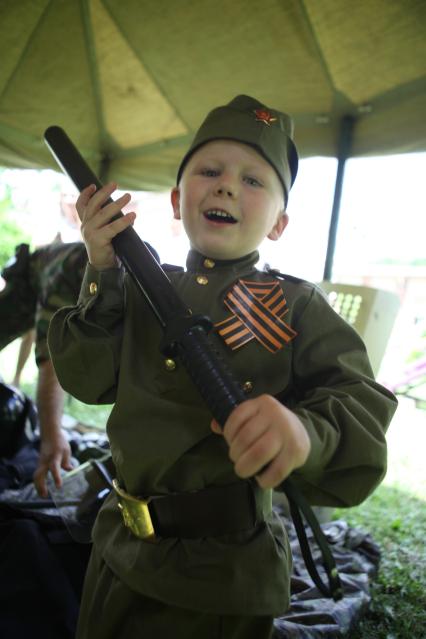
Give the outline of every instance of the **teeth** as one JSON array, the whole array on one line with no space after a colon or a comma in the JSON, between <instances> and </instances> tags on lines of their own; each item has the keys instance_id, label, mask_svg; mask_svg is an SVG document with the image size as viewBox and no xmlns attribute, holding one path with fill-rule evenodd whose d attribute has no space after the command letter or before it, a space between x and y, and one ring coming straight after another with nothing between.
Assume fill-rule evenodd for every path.
<instances>
[{"instance_id":1,"label":"teeth","mask_svg":"<svg viewBox=\"0 0 426 639\"><path fill-rule=\"evenodd\" d=\"M214 210L209 210L205 213L209 218L212 217L218 217L232 221L236 221L235 220L232 215L222 210L212 209Z\"/></svg>"}]
</instances>

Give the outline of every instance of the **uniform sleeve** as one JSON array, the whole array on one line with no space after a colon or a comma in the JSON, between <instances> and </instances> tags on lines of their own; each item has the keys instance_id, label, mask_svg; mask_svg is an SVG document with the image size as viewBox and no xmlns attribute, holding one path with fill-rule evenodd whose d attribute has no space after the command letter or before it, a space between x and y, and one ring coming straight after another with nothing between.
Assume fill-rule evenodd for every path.
<instances>
[{"instance_id":1,"label":"uniform sleeve","mask_svg":"<svg viewBox=\"0 0 426 639\"><path fill-rule=\"evenodd\" d=\"M50 359L47 341L47 335L50 322L53 316L61 307L75 305L78 298L85 268L87 261L87 254L83 242L65 244L52 244L38 250L34 253L33 266L35 284L37 291L37 303L35 313L35 327L36 331L35 348L35 355L37 366Z\"/></svg>"},{"instance_id":2,"label":"uniform sleeve","mask_svg":"<svg viewBox=\"0 0 426 639\"><path fill-rule=\"evenodd\" d=\"M122 337L124 305L124 273L121 267L98 272L89 263L85 272L77 305L60 309L53 317L49 327L48 338L49 349L55 370L62 387L79 400L89 404L111 403L115 401L116 388Z\"/></svg>"},{"instance_id":3,"label":"uniform sleeve","mask_svg":"<svg viewBox=\"0 0 426 639\"><path fill-rule=\"evenodd\" d=\"M306 464L293 475L310 503L327 506L351 506L362 502L382 480L386 471L387 452L385 433L397 406L396 398L386 389L375 382L364 344L356 332L333 310L320 292L314 290L299 320L297 328L298 336L294 341L293 375L294 383L293 394L296 398L285 402L299 417L308 431L311 441L311 452Z\"/></svg>"},{"instance_id":4,"label":"uniform sleeve","mask_svg":"<svg viewBox=\"0 0 426 639\"><path fill-rule=\"evenodd\" d=\"M38 368L42 362L50 359L47 338L50 321L56 312L62 307L74 305L77 301L79 293L81 281L76 280L74 287L60 276L55 280L51 281L47 286L43 286L43 289L37 301L35 320L36 339L35 340L35 357Z\"/></svg>"}]
</instances>

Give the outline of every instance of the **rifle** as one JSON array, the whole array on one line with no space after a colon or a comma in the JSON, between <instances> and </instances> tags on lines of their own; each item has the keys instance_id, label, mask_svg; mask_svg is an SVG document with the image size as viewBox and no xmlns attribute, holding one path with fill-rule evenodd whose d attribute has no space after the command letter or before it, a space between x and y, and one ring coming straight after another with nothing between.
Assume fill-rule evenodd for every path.
<instances>
[{"instance_id":1,"label":"rifle","mask_svg":"<svg viewBox=\"0 0 426 639\"><path fill-rule=\"evenodd\" d=\"M191 310L184 305L166 274L133 228L129 226L112 240L114 250L153 311L163 330L163 339L160 348L167 357L179 357L216 421L223 427L229 415L246 397L226 363L218 354L208 340L208 334L212 327L212 321L206 316L192 314ZM306 566L314 582L323 594L337 601L343 597L342 588L335 562L327 541L311 508L295 485L290 476L279 486L286 495ZM49 149L61 168L71 179L79 191L94 183L98 191L103 186L64 131L59 126L51 126L45 131L44 138ZM311 553L302 518L301 511L311 529L322 554L323 562L329 582L327 587L317 570ZM120 211L114 219L123 215ZM106 204L114 200L108 198Z\"/></svg>"}]
</instances>

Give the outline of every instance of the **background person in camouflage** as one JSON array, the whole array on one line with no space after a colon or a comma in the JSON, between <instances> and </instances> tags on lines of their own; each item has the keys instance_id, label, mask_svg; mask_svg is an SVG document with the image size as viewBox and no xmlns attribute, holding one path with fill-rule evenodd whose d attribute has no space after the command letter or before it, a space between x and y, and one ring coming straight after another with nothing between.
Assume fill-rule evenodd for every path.
<instances>
[{"instance_id":1,"label":"background person in camouflage","mask_svg":"<svg viewBox=\"0 0 426 639\"><path fill-rule=\"evenodd\" d=\"M22 372L31 352L35 339L34 318L39 288L38 273L50 260L49 244L44 241L40 248L42 252L35 251L30 261L30 245L24 244L16 247L16 253L14 257L6 267L4 272L9 283L8 288L8 294L3 297L9 300L14 299L15 303L11 305L17 313L10 313L5 302L3 303L2 332L3 338L10 341L13 335L21 339L15 372L12 382L14 386L19 387ZM72 193L68 188L63 188L59 195L58 205L59 211L58 230L51 244L56 247L64 242L69 243L81 240L80 231L80 221L75 206L77 192ZM41 260L38 268L35 263L32 267L29 263ZM58 254L56 250L51 253L52 257ZM27 327L24 333L22 327ZM4 346L3 342L0 347Z\"/></svg>"},{"instance_id":2,"label":"background person in camouflage","mask_svg":"<svg viewBox=\"0 0 426 639\"><path fill-rule=\"evenodd\" d=\"M37 398L41 436L39 464L34 476L34 483L40 495L47 496L46 478L49 470L57 486L61 486L61 469L71 470L71 451L68 441L61 428L65 394L59 383L51 361L47 343L47 334L51 318L60 307L76 304L87 260L87 254L84 244L78 242L47 247L37 260L40 264L39 279L39 296L36 307L35 324L36 335L35 342L35 356L38 369Z\"/></svg>"},{"instance_id":3,"label":"background person in camouflage","mask_svg":"<svg viewBox=\"0 0 426 639\"><path fill-rule=\"evenodd\" d=\"M61 428L65 394L59 383L51 361L47 341L47 335L50 321L56 311L65 306L73 306L77 301L87 262L87 252L83 242L64 243L56 241L46 246L41 247L31 253L27 244L17 246L15 256L3 270L2 275L6 282L6 287L0 293L0 350L19 336L26 336L31 331L35 331L35 356L38 372L36 397L41 435L39 464L34 476L34 482L40 496L47 496L46 476L50 470L57 487L61 487L61 469L71 470L71 451L68 441ZM159 259L158 255L152 246L148 245L152 253Z\"/></svg>"},{"instance_id":4,"label":"background person in camouflage","mask_svg":"<svg viewBox=\"0 0 426 639\"><path fill-rule=\"evenodd\" d=\"M51 362L47 344L47 333L51 317L60 307L74 304L77 299L87 259L86 249L82 242L65 243L53 242L52 244L39 248L31 253L28 245L21 245L16 248L15 258L8 263L2 273L7 285L0 293L0 350L17 338L35 329L35 355L38 368L37 391L37 403L41 435L39 464L34 476L34 482L41 496L47 496L46 477L49 469L57 486L61 486L61 468L67 470L71 469L71 452L69 444L61 428L64 400L64 392L59 383Z\"/></svg>"}]
</instances>

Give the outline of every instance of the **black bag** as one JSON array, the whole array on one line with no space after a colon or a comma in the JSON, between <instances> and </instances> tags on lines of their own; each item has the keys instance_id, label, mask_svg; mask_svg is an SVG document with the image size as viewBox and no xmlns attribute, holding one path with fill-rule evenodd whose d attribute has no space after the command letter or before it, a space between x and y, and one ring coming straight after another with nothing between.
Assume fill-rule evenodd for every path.
<instances>
[{"instance_id":1,"label":"black bag","mask_svg":"<svg viewBox=\"0 0 426 639\"><path fill-rule=\"evenodd\" d=\"M28 443L34 441L37 424L37 411L35 406L31 399L18 389L11 385L0 382L0 457L11 458Z\"/></svg>"}]
</instances>

